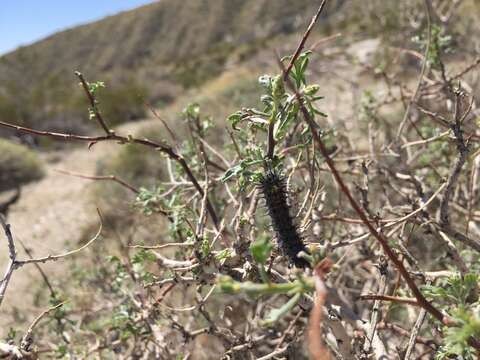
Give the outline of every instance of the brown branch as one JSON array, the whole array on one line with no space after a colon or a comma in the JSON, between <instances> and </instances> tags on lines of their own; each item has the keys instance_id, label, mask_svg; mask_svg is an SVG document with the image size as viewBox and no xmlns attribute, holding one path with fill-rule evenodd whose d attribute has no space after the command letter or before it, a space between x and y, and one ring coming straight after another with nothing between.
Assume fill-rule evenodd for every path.
<instances>
[{"instance_id":1,"label":"brown branch","mask_svg":"<svg viewBox=\"0 0 480 360\"><path fill-rule=\"evenodd\" d=\"M50 292L51 299L52 298L54 298L56 294L55 291L46 274L42 268L39 264L35 263L34 266L36 267L44 281ZM34 257L30 249L27 247L25 245L21 240L17 238L17 240L20 244L27 255L30 259L34 259Z\"/></svg>"},{"instance_id":2,"label":"brown branch","mask_svg":"<svg viewBox=\"0 0 480 360\"><path fill-rule=\"evenodd\" d=\"M460 93L455 93L455 117L454 122L450 125L455 137L458 151L458 156L454 165L450 173L447 181L447 185L443 194L440 209L440 222L443 227L447 227L450 225L449 212L449 203L465 162L466 162L469 151L467 143L464 139L462 127L462 119L468 112L463 115L460 115L460 110L461 104Z\"/></svg>"},{"instance_id":3,"label":"brown branch","mask_svg":"<svg viewBox=\"0 0 480 360\"><path fill-rule=\"evenodd\" d=\"M288 76L295 62L300 55L310 34L320 15L327 1L328 0L323 0L318 9L316 13L313 17L297 48L289 63L287 67L283 72L283 77L285 81L288 79Z\"/></svg>"},{"instance_id":4,"label":"brown branch","mask_svg":"<svg viewBox=\"0 0 480 360\"><path fill-rule=\"evenodd\" d=\"M147 139L138 139L130 136L126 138L117 136L113 130L109 129L99 111L98 112L97 102L94 95L90 90L87 82L81 73L77 71L75 74L79 77L85 92L88 98L93 111L97 120L106 133L108 139L118 140L121 142L131 142L148 146L153 147L167 154L172 159L178 162L196 189L203 198L204 194L203 190L183 157L179 154L170 146L162 144L158 144ZM214 209L209 199L207 197L207 209L216 228L218 229L218 219Z\"/></svg>"},{"instance_id":5,"label":"brown branch","mask_svg":"<svg viewBox=\"0 0 480 360\"><path fill-rule=\"evenodd\" d=\"M133 193L138 194L139 194L140 190L123 180L119 178L114 175L98 176L89 175L85 175L68 171L59 169L54 169L54 171L55 171L62 174L76 177L89 180L108 181L112 181L117 183L133 192Z\"/></svg>"},{"instance_id":6,"label":"brown branch","mask_svg":"<svg viewBox=\"0 0 480 360\"><path fill-rule=\"evenodd\" d=\"M87 97L90 103L90 107L94 114L96 119L107 135L114 134L113 130L109 129L104 120L98 109L97 105L98 103L91 91L90 91L88 82L84 79L83 74L76 70L75 74L79 79Z\"/></svg>"},{"instance_id":7,"label":"brown branch","mask_svg":"<svg viewBox=\"0 0 480 360\"><path fill-rule=\"evenodd\" d=\"M41 320L41 319L47 315L51 312L59 308L65 304L65 302L62 302L44 311L37 317L34 320L30 325L22 338L20 347L21 351L29 352L31 351L31 347L33 343L33 331L38 324Z\"/></svg>"},{"instance_id":8,"label":"brown branch","mask_svg":"<svg viewBox=\"0 0 480 360\"><path fill-rule=\"evenodd\" d=\"M6 269L4 277L0 281L0 307L3 300L9 283L14 270L15 270L16 260L16 254L17 256L15 245L12 234L10 228L10 224L7 224L2 214L0 214L0 222L3 228L5 235L7 239L9 254L9 262Z\"/></svg>"},{"instance_id":9,"label":"brown branch","mask_svg":"<svg viewBox=\"0 0 480 360\"><path fill-rule=\"evenodd\" d=\"M73 255L87 248L100 237L103 227L103 221L102 216L99 210L97 209L98 214L100 219L100 224L99 228L97 232L90 240L80 247L74 250L68 251L64 253L56 255L48 255L44 257L24 260L15 260L15 268L18 268L27 264L44 263L51 261L55 261L60 259L66 257Z\"/></svg>"}]
</instances>

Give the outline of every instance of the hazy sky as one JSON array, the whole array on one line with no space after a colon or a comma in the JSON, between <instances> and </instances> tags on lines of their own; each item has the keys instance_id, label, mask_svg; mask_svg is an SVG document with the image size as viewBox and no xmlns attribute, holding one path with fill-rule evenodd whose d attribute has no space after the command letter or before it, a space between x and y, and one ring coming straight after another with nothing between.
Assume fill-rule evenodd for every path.
<instances>
[{"instance_id":1,"label":"hazy sky","mask_svg":"<svg viewBox=\"0 0 480 360\"><path fill-rule=\"evenodd\" d=\"M27 45L60 30L99 19L106 16L114 14L120 11L127 10L148 3L155 2L152 0L0 0L0 54L10 51L21 45Z\"/></svg>"}]
</instances>

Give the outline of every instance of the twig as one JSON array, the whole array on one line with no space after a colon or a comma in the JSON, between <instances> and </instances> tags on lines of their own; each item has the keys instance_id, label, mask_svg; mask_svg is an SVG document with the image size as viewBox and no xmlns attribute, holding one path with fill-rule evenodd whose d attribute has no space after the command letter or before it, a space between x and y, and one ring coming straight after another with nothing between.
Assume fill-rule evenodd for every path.
<instances>
[{"instance_id":1,"label":"twig","mask_svg":"<svg viewBox=\"0 0 480 360\"><path fill-rule=\"evenodd\" d=\"M455 116L454 122L450 125L453 131L457 144L458 156L454 165L450 173L447 181L447 185L445 189L440 206L440 222L443 227L447 227L450 225L449 212L449 202L454 190L464 164L465 164L469 150L463 136L462 124L462 120L468 112L462 115L460 109L461 105L460 94L458 91L455 95Z\"/></svg>"},{"instance_id":2,"label":"twig","mask_svg":"<svg viewBox=\"0 0 480 360\"><path fill-rule=\"evenodd\" d=\"M380 317L380 312L381 300L377 299L374 303L371 313L371 318L366 339L364 346L364 350L367 354L374 350L375 352L375 357L380 359L384 356L386 352L385 347L378 337L377 331L377 327ZM388 264L382 255L382 260L379 266L380 278L379 291L381 295L384 295L387 290L387 270Z\"/></svg>"},{"instance_id":3,"label":"twig","mask_svg":"<svg viewBox=\"0 0 480 360\"><path fill-rule=\"evenodd\" d=\"M16 254L17 256L15 245L12 234L10 228L10 224L7 224L2 214L0 214L0 222L3 228L5 235L7 239L9 254L9 262L6 269L5 274L3 278L0 282L0 307L2 303L5 295L5 293L12 275L15 269L16 261Z\"/></svg>"},{"instance_id":4,"label":"twig","mask_svg":"<svg viewBox=\"0 0 480 360\"><path fill-rule=\"evenodd\" d=\"M418 334L425 320L427 313L425 309L421 309L419 313L418 317L412 330L405 355L404 360L409 360L414 349L417 339Z\"/></svg>"},{"instance_id":5,"label":"twig","mask_svg":"<svg viewBox=\"0 0 480 360\"><path fill-rule=\"evenodd\" d=\"M115 182L128 189L134 193L137 194L140 192L137 188L123 180L114 175L98 176L90 175L86 175L78 173L68 171L60 169L55 169L53 170L57 172L63 174L80 178L85 179L92 180L107 181L111 181Z\"/></svg>"},{"instance_id":6,"label":"twig","mask_svg":"<svg viewBox=\"0 0 480 360\"><path fill-rule=\"evenodd\" d=\"M90 108L93 112L98 122L108 136L115 133L113 131L109 129L104 120L98 109L97 102L97 101L92 93L89 88L89 85L82 75L79 71L75 71L75 74L79 79L87 97L90 103Z\"/></svg>"},{"instance_id":7,"label":"twig","mask_svg":"<svg viewBox=\"0 0 480 360\"><path fill-rule=\"evenodd\" d=\"M37 263L33 265L36 267L43 279L50 292L50 296L53 298L56 294L55 291L46 274L42 268L38 263ZM27 255L30 259L34 259L32 252L25 245L17 236L17 240L20 244Z\"/></svg>"},{"instance_id":8,"label":"twig","mask_svg":"<svg viewBox=\"0 0 480 360\"><path fill-rule=\"evenodd\" d=\"M274 351L264 356L257 358L257 360L267 360L275 358L278 356L285 354L287 351L289 346L288 345L284 347Z\"/></svg>"},{"instance_id":9,"label":"twig","mask_svg":"<svg viewBox=\"0 0 480 360\"><path fill-rule=\"evenodd\" d=\"M100 237L103 227L103 223L102 216L99 210L97 209L98 214L101 222L98 230L96 234L86 243L82 246L74 250L69 251L62 254L54 255L49 255L44 257L32 259L23 260L19 260L15 261L15 267L18 268L27 264L36 263L44 263L50 261L55 261L75 254L87 248Z\"/></svg>"},{"instance_id":10,"label":"twig","mask_svg":"<svg viewBox=\"0 0 480 360\"><path fill-rule=\"evenodd\" d=\"M283 77L285 82L288 78L288 76L295 62L300 55L310 34L322 11L327 1L328 0L323 0L318 9L316 13L313 17L297 48L289 63L287 67L283 72Z\"/></svg>"},{"instance_id":11,"label":"twig","mask_svg":"<svg viewBox=\"0 0 480 360\"><path fill-rule=\"evenodd\" d=\"M166 243L166 244L147 246L149 245L130 245L129 248L149 249L161 249L171 247L182 247L195 246L195 244L193 243Z\"/></svg>"},{"instance_id":12,"label":"twig","mask_svg":"<svg viewBox=\"0 0 480 360\"><path fill-rule=\"evenodd\" d=\"M36 318L34 320L30 325L22 338L20 346L21 351L30 352L31 350L31 346L33 343L33 332L35 328L41 320L41 319L47 315L51 312L59 308L65 304L67 302L62 302L44 311Z\"/></svg>"},{"instance_id":13,"label":"twig","mask_svg":"<svg viewBox=\"0 0 480 360\"><path fill-rule=\"evenodd\" d=\"M427 62L431 44L431 33L432 29L431 22L430 5L429 0L424 0L425 11L427 16L427 40L425 52L423 59L422 66L418 81L414 93L411 98L409 102L403 118L398 129L396 136L397 142L400 138L407 121L409 118L412 105L416 102L425 74L427 67Z\"/></svg>"},{"instance_id":14,"label":"twig","mask_svg":"<svg viewBox=\"0 0 480 360\"><path fill-rule=\"evenodd\" d=\"M166 154L171 159L175 161L180 165L199 194L203 197L204 194L203 189L197 180L184 158L167 145L155 142L148 139L141 139L130 136L120 136L114 133L104 136L85 136L37 130L7 123L0 121L0 126L14 129L21 132L41 136L55 138L53 139L80 141L90 143L89 147L101 141L116 141L122 144L133 143L153 148ZM209 200L207 203L207 208L210 216L215 225L218 226L218 219L214 209Z\"/></svg>"}]
</instances>

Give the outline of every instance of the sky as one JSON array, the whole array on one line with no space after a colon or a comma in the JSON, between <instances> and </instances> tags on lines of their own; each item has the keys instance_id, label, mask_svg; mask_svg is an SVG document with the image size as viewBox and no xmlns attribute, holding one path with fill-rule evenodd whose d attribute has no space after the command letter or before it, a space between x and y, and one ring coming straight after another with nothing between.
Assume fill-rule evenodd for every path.
<instances>
[{"instance_id":1,"label":"sky","mask_svg":"<svg viewBox=\"0 0 480 360\"><path fill-rule=\"evenodd\" d=\"M149 3L154 2L153 0L0 0L0 54L4 54L22 45L27 45L32 43L56 32L61 30L100 19L106 16L111 15Z\"/></svg>"}]
</instances>

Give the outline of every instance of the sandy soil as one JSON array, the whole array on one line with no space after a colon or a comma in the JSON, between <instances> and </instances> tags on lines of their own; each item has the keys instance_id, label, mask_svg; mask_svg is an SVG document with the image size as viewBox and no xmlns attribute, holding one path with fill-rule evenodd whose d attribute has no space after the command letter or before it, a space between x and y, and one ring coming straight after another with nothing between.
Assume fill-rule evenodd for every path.
<instances>
[{"instance_id":1,"label":"sandy soil","mask_svg":"<svg viewBox=\"0 0 480 360\"><path fill-rule=\"evenodd\" d=\"M56 168L84 174L94 174L97 162L109 151L113 151L118 144L110 143L99 143L89 150L84 146L61 153L41 155L46 163L46 175L41 181L23 187L20 200L12 207L8 218L14 237L24 243L33 253L35 257L57 254L77 248L79 243L86 240L81 237L85 235L85 229L95 228L99 221L94 200L88 194L93 182L91 181L57 173ZM18 319L14 324L13 313L28 314L26 321L47 308L49 304L35 304L35 297L38 285L44 283L37 268L32 265L27 265L14 272L5 297L0 314L0 336L4 336L10 326L20 326ZM52 279L63 274L68 265L69 258L44 264L42 268ZM153 120L146 120L121 126L118 130L123 134L132 133ZM8 255L6 244L3 239L0 245L0 271L2 275L7 263ZM20 244L17 244L18 259L25 259L26 255Z\"/></svg>"}]
</instances>

